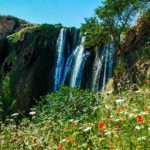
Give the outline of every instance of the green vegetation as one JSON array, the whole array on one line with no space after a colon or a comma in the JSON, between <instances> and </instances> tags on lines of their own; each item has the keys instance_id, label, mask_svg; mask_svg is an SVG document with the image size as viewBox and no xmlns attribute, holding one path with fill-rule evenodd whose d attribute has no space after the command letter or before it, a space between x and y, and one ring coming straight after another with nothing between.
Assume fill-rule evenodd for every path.
<instances>
[{"instance_id":1,"label":"green vegetation","mask_svg":"<svg viewBox=\"0 0 150 150\"><path fill-rule=\"evenodd\" d=\"M86 23L84 24L82 24L81 31L85 34L86 38L86 40L84 44L87 48L89 48L93 47L98 46L98 47L110 42L111 42L111 40L110 36L109 36L107 31L105 31L104 27L100 24L99 23L96 17L92 17L94 18L85 18Z\"/></svg>"},{"instance_id":2,"label":"green vegetation","mask_svg":"<svg viewBox=\"0 0 150 150\"><path fill-rule=\"evenodd\" d=\"M113 43L114 42L116 49L120 51L122 50L121 43L121 36L126 32L127 32L131 24L131 23L135 18L135 17L139 12L144 10L145 3L141 2L143 1L135 0L110 0L105 0L102 5L95 10L96 15L94 18L90 18L85 20L85 24L82 25L81 29L84 33L88 35L87 41L86 41L85 45L89 46L93 46L93 42L91 42L91 38L89 41L89 37L91 37L96 45L98 44L97 42L101 42L101 41L97 41L98 37L108 37L105 40L105 38L102 40L103 43L100 43L99 44L99 46L104 43L107 43L110 39L110 36ZM99 31L99 28L101 28L101 31Z\"/></svg>"},{"instance_id":3,"label":"green vegetation","mask_svg":"<svg viewBox=\"0 0 150 150\"><path fill-rule=\"evenodd\" d=\"M9 74L3 79L1 87L0 102L0 121L2 118L2 120L6 119L5 117L11 114L15 109L16 104L14 99L13 88L13 81Z\"/></svg>"},{"instance_id":4,"label":"green vegetation","mask_svg":"<svg viewBox=\"0 0 150 150\"><path fill-rule=\"evenodd\" d=\"M98 93L96 94L86 91L78 89L74 89L65 87L59 92L54 93L42 98L42 102L36 107L31 109L30 115L32 119L30 120L25 118L21 121L19 125L16 125L15 122L18 114L13 114L11 118L6 122L12 122L7 125L1 123L1 133L0 137L1 143L1 149L50 149L66 150L71 149L75 150L88 149L124 149L129 150L133 149L146 150L150 145L149 139L148 139L150 127L149 126L149 120L150 102L149 100L150 94L149 90L150 86L150 80L144 80L144 86L138 91L134 92L129 90L121 93L117 95L107 95Z\"/></svg>"},{"instance_id":5,"label":"green vegetation","mask_svg":"<svg viewBox=\"0 0 150 150\"><path fill-rule=\"evenodd\" d=\"M34 25L24 28L13 34L8 37L11 42L14 43L19 42L17 41L23 39L25 34L29 32L32 32L36 30L50 30L54 28L60 29L61 27L62 29L62 25L60 24L53 25L51 24L43 24L39 25Z\"/></svg>"},{"instance_id":6,"label":"green vegetation","mask_svg":"<svg viewBox=\"0 0 150 150\"><path fill-rule=\"evenodd\" d=\"M30 31L32 31L38 27L39 26L35 25L33 26L24 28L13 34L8 37L9 39L12 43L16 43L17 41L22 39L25 33L26 33Z\"/></svg>"}]
</instances>

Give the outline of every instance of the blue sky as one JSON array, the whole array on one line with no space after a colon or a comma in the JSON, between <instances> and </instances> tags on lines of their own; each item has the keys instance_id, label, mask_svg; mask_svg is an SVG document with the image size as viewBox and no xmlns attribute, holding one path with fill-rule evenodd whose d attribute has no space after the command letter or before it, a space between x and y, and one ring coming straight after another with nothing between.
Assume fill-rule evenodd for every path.
<instances>
[{"instance_id":1,"label":"blue sky","mask_svg":"<svg viewBox=\"0 0 150 150\"><path fill-rule=\"evenodd\" d=\"M84 22L84 17L89 17L93 15L94 13L94 9L100 5L100 0L0 0L0 14L3 15L12 15L26 20L32 23L51 23L49 24L61 23L65 26L71 26L80 27L80 24Z\"/></svg>"}]
</instances>

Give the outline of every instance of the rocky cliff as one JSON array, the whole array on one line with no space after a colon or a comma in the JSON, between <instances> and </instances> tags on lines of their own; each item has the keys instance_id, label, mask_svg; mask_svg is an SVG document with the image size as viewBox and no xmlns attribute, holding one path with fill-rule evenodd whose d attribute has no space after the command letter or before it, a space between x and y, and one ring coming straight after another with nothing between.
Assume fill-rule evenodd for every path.
<instances>
[{"instance_id":1,"label":"rocky cliff","mask_svg":"<svg viewBox=\"0 0 150 150\"><path fill-rule=\"evenodd\" d=\"M9 35L18 31L22 28L29 27L27 26L32 26L31 24L25 21L15 17L11 16L0 16L0 39L2 39Z\"/></svg>"},{"instance_id":2,"label":"rocky cliff","mask_svg":"<svg viewBox=\"0 0 150 150\"><path fill-rule=\"evenodd\" d=\"M150 77L150 11L148 11L142 15L137 21L136 25L131 28L126 34L123 45L124 49L123 54L118 57L118 63L115 68L114 73L114 88L118 91L124 88L133 88L137 89L137 85L136 87L135 84L141 85L140 84L145 81L143 80Z\"/></svg>"}]
</instances>

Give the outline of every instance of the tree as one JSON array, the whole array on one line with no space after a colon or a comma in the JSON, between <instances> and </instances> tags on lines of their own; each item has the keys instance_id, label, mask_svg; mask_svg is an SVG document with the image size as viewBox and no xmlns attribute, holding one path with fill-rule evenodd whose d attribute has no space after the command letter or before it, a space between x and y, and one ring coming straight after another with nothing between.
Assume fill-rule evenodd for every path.
<instances>
[{"instance_id":1,"label":"tree","mask_svg":"<svg viewBox=\"0 0 150 150\"><path fill-rule=\"evenodd\" d=\"M83 24L82 25L81 30L84 35L85 37L86 35L86 40L84 44L87 48L92 47L98 46L98 47L105 44L107 41L107 43L110 42L111 39L109 33L108 35L107 31L104 30L103 26L99 23L97 18L96 17L92 17L90 18L85 18L85 22L87 23Z\"/></svg>"},{"instance_id":2,"label":"tree","mask_svg":"<svg viewBox=\"0 0 150 150\"><path fill-rule=\"evenodd\" d=\"M105 36L107 37L111 37L112 41L114 42L115 46L118 51L121 51L122 47L121 46L121 38L122 34L126 32L129 28L134 19L135 21L135 16L141 12L143 10L144 10L145 3L143 1L135 0L105 0L104 2L103 0L102 6L99 7L95 10L96 16L94 20L92 18L84 20L86 21L86 23L82 25L83 31L87 32L88 37L87 40L91 34L91 38L94 35L93 32L95 33L96 32L97 33L95 38L99 37L100 36L101 37L103 31ZM100 29L98 28L99 26L101 31L96 31Z\"/></svg>"}]
</instances>

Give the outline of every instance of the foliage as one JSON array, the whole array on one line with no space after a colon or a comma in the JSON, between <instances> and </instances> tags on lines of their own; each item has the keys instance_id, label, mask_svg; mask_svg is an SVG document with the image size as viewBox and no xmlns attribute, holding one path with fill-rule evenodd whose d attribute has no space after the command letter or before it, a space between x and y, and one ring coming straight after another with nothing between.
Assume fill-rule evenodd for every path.
<instances>
[{"instance_id":1,"label":"foliage","mask_svg":"<svg viewBox=\"0 0 150 150\"><path fill-rule=\"evenodd\" d=\"M113 42L114 42L116 49L121 49L121 35L128 30L132 22L135 18L135 17L140 11L144 10L145 3L141 1L137 0L105 0L102 5L95 10L96 16L97 19L94 18L86 19L86 23L82 25L83 31L87 32L89 37L90 35L92 39L94 33L96 32L98 34L96 35L98 38L98 35L101 36L102 31L106 37L112 36L111 37ZM88 46L88 44L91 45L90 40L87 40ZM101 31L99 31L99 26L102 27ZM94 41L98 40L95 37Z\"/></svg>"},{"instance_id":2,"label":"foliage","mask_svg":"<svg viewBox=\"0 0 150 150\"><path fill-rule=\"evenodd\" d=\"M45 97L43 97L41 101L42 103L40 103L38 108L36 109L38 110L43 113L40 113L40 115L46 116L47 114L47 117L51 117L56 120L63 120L75 118L82 118L87 117L88 114L89 116L92 110L90 109L100 103L100 101L96 101L96 97L91 93L88 91L82 90L78 88L72 88L64 87L58 92L50 94ZM43 102L47 104L43 106L43 103ZM83 115L86 114L85 116ZM92 107L89 107L90 106ZM50 109L47 109L48 108Z\"/></svg>"},{"instance_id":3,"label":"foliage","mask_svg":"<svg viewBox=\"0 0 150 150\"><path fill-rule=\"evenodd\" d=\"M45 24L47 23L39 25L39 28L42 29L50 29L55 27L56 28L62 28L63 27L62 24L54 24L56 25L49 24Z\"/></svg>"},{"instance_id":4,"label":"foliage","mask_svg":"<svg viewBox=\"0 0 150 150\"><path fill-rule=\"evenodd\" d=\"M10 77L9 74L7 75L6 76L2 82L1 88L0 99L0 120L5 119L6 116L12 113L13 113L13 111L15 108L15 101L13 97L14 97L13 94L14 96L13 91L13 81Z\"/></svg>"},{"instance_id":5,"label":"foliage","mask_svg":"<svg viewBox=\"0 0 150 150\"><path fill-rule=\"evenodd\" d=\"M150 9L149 9L143 13L141 17L141 20L145 21L149 21L150 19Z\"/></svg>"},{"instance_id":6,"label":"foliage","mask_svg":"<svg viewBox=\"0 0 150 150\"><path fill-rule=\"evenodd\" d=\"M96 17L92 17L90 18L85 18L85 22L87 23L82 24L81 30L84 36L86 36L86 40L84 44L85 46L85 47L89 48L90 47L100 46L105 44L109 42L110 42L110 37L107 31L103 29L105 28L100 24L99 23Z\"/></svg>"},{"instance_id":7,"label":"foliage","mask_svg":"<svg viewBox=\"0 0 150 150\"><path fill-rule=\"evenodd\" d=\"M150 95L149 90L150 80L145 80L148 82L144 82L144 87L138 91L134 92L129 90L124 92L117 95L106 95L105 93L101 94L93 94L83 90L75 89L63 88L61 92L54 93L43 98L43 104L41 103L37 108L33 108L30 114L32 119L31 120L24 118L19 125L15 124L13 119L16 114L12 115L12 119L9 120L10 124L6 125L1 123L1 133L0 137L1 143L1 149L49 149L47 150L56 149L61 149L65 150L70 149L78 150L83 149L124 149L128 150L135 149L148 149L150 146L148 137L148 133L150 129L149 124L149 119L150 103L149 99ZM91 103L95 102L94 101L99 103L96 105ZM81 108L79 107L81 104Z\"/></svg>"},{"instance_id":8,"label":"foliage","mask_svg":"<svg viewBox=\"0 0 150 150\"><path fill-rule=\"evenodd\" d=\"M24 36L24 34L37 28L37 25L35 25L33 26L24 28L13 34L9 36L8 35L9 40L13 43L15 43L19 40L21 40Z\"/></svg>"},{"instance_id":9,"label":"foliage","mask_svg":"<svg viewBox=\"0 0 150 150\"><path fill-rule=\"evenodd\" d=\"M51 24L42 24L40 25L34 25L24 28L13 34L9 36L8 37L11 42L14 43L18 42L18 40L22 40L24 37L26 33L35 31L36 30L50 30L55 28L58 29L62 28L62 25L60 24L53 25Z\"/></svg>"}]
</instances>

